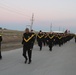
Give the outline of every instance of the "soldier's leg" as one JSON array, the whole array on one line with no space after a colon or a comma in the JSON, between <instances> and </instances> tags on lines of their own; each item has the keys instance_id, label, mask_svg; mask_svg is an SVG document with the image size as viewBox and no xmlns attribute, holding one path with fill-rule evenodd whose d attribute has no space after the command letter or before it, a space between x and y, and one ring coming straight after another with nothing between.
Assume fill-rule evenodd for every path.
<instances>
[{"instance_id":1,"label":"soldier's leg","mask_svg":"<svg viewBox=\"0 0 76 75\"><path fill-rule=\"evenodd\" d=\"M40 42L40 50L42 50L42 42Z\"/></svg>"},{"instance_id":2,"label":"soldier's leg","mask_svg":"<svg viewBox=\"0 0 76 75\"><path fill-rule=\"evenodd\" d=\"M29 60L28 64L32 63L31 62L32 54L32 49L29 49L28 52L28 56Z\"/></svg>"},{"instance_id":3,"label":"soldier's leg","mask_svg":"<svg viewBox=\"0 0 76 75\"><path fill-rule=\"evenodd\" d=\"M32 42L32 50L34 46L34 42Z\"/></svg>"},{"instance_id":4,"label":"soldier's leg","mask_svg":"<svg viewBox=\"0 0 76 75\"><path fill-rule=\"evenodd\" d=\"M38 40L38 45L40 48L40 44Z\"/></svg>"},{"instance_id":5,"label":"soldier's leg","mask_svg":"<svg viewBox=\"0 0 76 75\"><path fill-rule=\"evenodd\" d=\"M61 42L59 40L59 47L61 47Z\"/></svg>"},{"instance_id":6,"label":"soldier's leg","mask_svg":"<svg viewBox=\"0 0 76 75\"><path fill-rule=\"evenodd\" d=\"M49 50L52 51L52 45L50 43L49 48Z\"/></svg>"},{"instance_id":7,"label":"soldier's leg","mask_svg":"<svg viewBox=\"0 0 76 75\"><path fill-rule=\"evenodd\" d=\"M45 47L45 40L43 40L43 43Z\"/></svg>"},{"instance_id":8,"label":"soldier's leg","mask_svg":"<svg viewBox=\"0 0 76 75\"><path fill-rule=\"evenodd\" d=\"M2 59L1 50L1 44L0 47L0 59Z\"/></svg>"},{"instance_id":9,"label":"soldier's leg","mask_svg":"<svg viewBox=\"0 0 76 75\"><path fill-rule=\"evenodd\" d=\"M23 55L25 59L25 63L27 63L28 57L27 59L26 53L27 51L25 47L23 45Z\"/></svg>"},{"instance_id":10,"label":"soldier's leg","mask_svg":"<svg viewBox=\"0 0 76 75\"><path fill-rule=\"evenodd\" d=\"M2 59L1 52L0 50L0 59Z\"/></svg>"},{"instance_id":11,"label":"soldier's leg","mask_svg":"<svg viewBox=\"0 0 76 75\"><path fill-rule=\"evenodd\" d=\"M42 45L40 45L40 50L42 50Z\"/></svg>"},{"instance_id":12,"label":"soldier's leg","mask_svg":"<svg viewBox=\"0 0 76 75\"><path fill-rule=\"evenodd\" d=\"M41 42L38 42L38 44L40 48L40 51L42 49L42 45Z\"/></svg>"}]
</instances>

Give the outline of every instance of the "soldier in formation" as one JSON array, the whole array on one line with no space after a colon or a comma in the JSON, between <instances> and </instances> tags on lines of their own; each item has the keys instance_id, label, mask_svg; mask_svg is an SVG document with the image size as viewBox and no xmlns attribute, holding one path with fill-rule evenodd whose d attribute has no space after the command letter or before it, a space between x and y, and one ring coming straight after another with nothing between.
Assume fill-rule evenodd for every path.
<instances>
[{"instance_id":1,"label":"soldier in formation","mask_svg":"<svg viewBox=\"0 0 76 75\"><path fill-rule=\"evenodd\" d=\"M32 45L32 50L35 42L36 36L36 35L32 29L30 33L35 36L33 36Z\"/></svg>"},{"instance_id":2,"label":"soldier in formation","mask_svg":"<svg viewBox=\"0 0 76 75\"><path fill-rule=\"evenodd\" d=\"M40 48L40 52L42 49L42 45L44 37L43 32L40 30L37 36L38 47L39 45Z\"/></svg>"},{"instance_id":3,"label":"soldier in formation","mask_svg":"<svg viewBox=\"0 0 76 75\"><path fill-rule=\"evenodd\" d=\"M1 50L1 45L2 39L2 35L0 35L0 61L2 59Z\"/></svg>"},{"instance_id":4,"label":"soldier in formation","mask_svg":"<svg viewBox=\"0 0 76 75\"><path fill-rule=\"evenodd\" d=\"M25 30L25 33L23 34L23 38L22 42L23 46L23 55L25 59L25 62L26 64L28 59L28 64L29 64L33 61L31 60L32 56L32 50L35 38L34 39L35 35L36 34L31 33L27 27ZM28 53L28 58L27 56Z\"/></svg>"},{"instance_id":5,"label":"soldier in formation","mask_svg":"<svg viewBox=\"0 0 76 75\"><path fill-rule=\"evenodd\" d=\"M50 52L51 50L52 52L52 48L54 43L54 35L51 33L49 33L46 39L47 39L48 44Z\"/></svg>"}]
</instances>

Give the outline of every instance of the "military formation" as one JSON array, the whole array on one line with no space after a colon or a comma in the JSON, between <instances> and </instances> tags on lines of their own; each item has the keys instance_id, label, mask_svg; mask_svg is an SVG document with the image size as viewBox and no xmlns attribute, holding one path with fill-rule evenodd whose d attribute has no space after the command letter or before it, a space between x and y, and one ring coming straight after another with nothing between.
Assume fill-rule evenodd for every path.
<instances>
[{"instance_id":1,"label":"military formation","mask_svg":"<svg viewBox=\"0 0 76 75\"><path fill-rule=\"evenodd\" d=\"M58 46L60 47L68 41L69 41L75 36L73 34L69 34L61 33L54 33L48 32L48 33L40 31L37 36L38 47L39 45L40 49L41 52L42 48L42 45L45 45L43 46L47 45L48 46L50 51L52 51L52 47L56 45L60 45Z\"/></svg>"},{"instance_id":2,"label":"military formation","mask_svg":"<svg viewBox=\"0 0 76 75\"><path fill-rule=\"evenodd\" d=\"M62 33L58 33L46 32L42 32L41 29L38 33L34 33L32 29L30 32L29 28L26 28L24 33L23 36L22 40L23 50L23 56L25 59L25 64L28 62L29 65L32 61L32 52L34 45L34 43L37 43L39 47L40 52L41 51L43 46L48 46L48 50L51 51L52 51L52 48L57 45L59 45L59 47L60 47L65 44L65 43L69 41L75 36L75 43L76 41L76 35L72 34ZM1 47L2 37L0 34L0 59L2 59L1 51Z\"/></svg>"},{"instance_id":3,"label":"military formation","mask_svg":"<svg viewBox=\"0 0 76 75\"><path fill-rule=\"evenodd\" d=\"M32 50L36 39L36 41L39 47L40 52L41 51L43 46L48 46L50 52L51 50L52 52L52 47L56 45L60 45L58 46L60 47L68 41L69 41L75 36L72 34L60 33L56 33L46 32L48 33L44 32L43 33L40 29L39 33L35 34L32 29L31 31L31 33L28 28L25 29L25 33L23 35L23 42L22 40L23 48L23 55L25 59L25 63L27 63L27 60L29 65L32 61L31 59L32 57ZM27 55L28 53L28 57Z\"/></svg>"}]
</instances>

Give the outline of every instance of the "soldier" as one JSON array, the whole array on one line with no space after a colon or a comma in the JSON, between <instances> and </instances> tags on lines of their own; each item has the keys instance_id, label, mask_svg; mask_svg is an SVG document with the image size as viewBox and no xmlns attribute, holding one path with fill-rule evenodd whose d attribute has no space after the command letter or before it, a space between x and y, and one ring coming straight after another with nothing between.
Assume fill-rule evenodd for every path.
<instances>
[{"instance_id":1,"label":"soldier","mask_svg":"<svg viewBox=\"0 0 76 75\"><path fill-rule=\"evenodd\" d=\"M0 35L0 59L2 59L1 50L1 45L2 39L2 35Z\"/></svg>"},{"instance_id":2,"label":"soldier","mask_svg":"<svg viewBox=\"0 0 76 75\"><path fill-rule=\"evenodd\" d=\"M48 34L46 32L44 35L44 46L47 45L48 45L48 41L47 40Z\"/></svg>"},{"instance_id":3,"label":"soldier","mask_svg":"<svg viewBox=\"0 0 76 75\"><path fill-rule=\"evenodd\" d=\"M36 35L33 31L32 29L30 33L33 35L34 35L32 43L32 50L35 42L36 36Z\"/></svg>"},{"instance_id":4,"label":"soldier","mask_svg":"<svg viewBox=\"0 0 76 75\"><path fill-rule=\"evenodd\" d=\"M49 33L47 39L48 43L50 52L51 51L52 51L53 44L54 40L54 36L51 32L50 35Z\"/></svg>"},{"instance_id":5,"label":"soldier","mask_svg":"<svg viewBox=\"0 0 76 75\"><path fill-rule=\"evenodd\" d=\"M40 31L37 36L38 47L39 45L40 48L40 52L42 49L42 44L44 36L41 30Z\"/></svg>"},{"instance_id":6,"label":"soldier","mask_svg":"<svg viewBox=\"0 0 76 75\"><path fill-rule=\"evenodd\" d=\"M60 33L58 36L58 42L60 48L62 41L62 37Z\"/></svg>"},{"instance_id":7,"label":"soldier","mask_svg":"<svg viewBox=\"0 0 76 75\"><path fill-rule=\"evenodd\" d=\"M58 34L56 33L54 33L55 37L54 35L54 45L58 45Z\"/></svg>"},{"instance_id":8,"label":"soldier","mask_svg":"<svg viewBox=\"0 0 76 75\"><path fill-rule=\"evenodd\" d=\"M32 53L32 44L34 35L30 33L28 27L27 29L26 27L25 32L23 35L23 42L22 40L23 48L23 55L25 59L25 63L27 63L28 58L29 60L28 64L30 64L32 60L31 61ZM27 54L25 53L28 53L28 57L27 59Z\"/></svg>"},{"instance_id":9,"label":"soldier","mask_svg":"<svg viewBox=\"0 0 76 75\"><path fill-rule=\"evenodd\" d=\"M43 38L43 43L45 47L46 44L46 37L47 37L46 33L43 33L44 37Z\"/></svg>"}]
</instances>

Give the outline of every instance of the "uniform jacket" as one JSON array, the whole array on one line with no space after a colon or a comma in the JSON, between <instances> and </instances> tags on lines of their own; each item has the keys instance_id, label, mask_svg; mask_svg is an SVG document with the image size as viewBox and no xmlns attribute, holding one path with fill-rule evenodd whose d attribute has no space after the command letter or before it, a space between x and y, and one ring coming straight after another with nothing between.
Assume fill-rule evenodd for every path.
<instances>
[{"instance_id":1,"label":"uniform jacket","mask_svg":"<svg viewBox=\"0 0 76 75\"><path fill-rule=\"evenodd\" d=\"M27 48L31 48L33 40L34 35L30 33L25 33L23 34L23 38L22 42L23 46L25 46Z\"/></svg>"}]
</instances>

